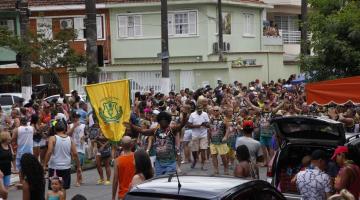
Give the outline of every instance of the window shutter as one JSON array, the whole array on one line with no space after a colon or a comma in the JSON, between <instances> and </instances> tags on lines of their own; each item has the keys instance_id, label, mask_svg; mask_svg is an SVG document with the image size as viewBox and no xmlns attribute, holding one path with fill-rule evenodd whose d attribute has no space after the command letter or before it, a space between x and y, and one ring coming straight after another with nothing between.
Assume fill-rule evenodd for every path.
<instances>
[{"instance_id":1,"label":"window shutter","mask_svg":"<svg viewBox=\"0 0 360 200\"><path fill-rule=\"evenodd\" d=\"M80 39L84 39L84 18L80 17L76 18L74 18L74 29L76 30L77 34L77 39L82 40Z\"/></svg>"},{"instance_id":2,"label":"window shutter","mask_svg":"<svg viewBox=\"0 0 360 200\"><path fill-rule=\"evenodd\" d=\"M142 16L140 15L135 15L134 18L134 36L142 36Z\"/></svg>"},{"instance_id":3,"label":"window shutter","mask_svg":"<svg viewBox=\"0 0 360 200\"><path fill-rule=\"evenodd\" d=\"M243 34L246 34L248 31L248 15L246 14L242 15L244 16L244 21L243 30Z\"/></svg>"},{"instance_id":4,"label":"window shutter","mask_svg":"<svg viewBox=\"0 0 360 200\"><path fill-rule=\"evenodd\" d=\"M189 12L188 17L189 15L189 34L196 34L197 32L197 12Z\"/></svg>"},{"instance_id":5,"label":"window shutter","mask_svg":"<svg viewBox=\"0 0 360 200\"><path fill-rule=\"evenodd\" d=\"M100 39L104 39L104 37L103 32L104 34L103 27L103 17L101 16L97 16L96 20L97 32L97 38Z\"/></svg>"},{"instance_id":6,"label":"window shutter","mask_svg":"<svg viewBox=\"0 0 360 200\"><path fill-rule=\"evenodd\" d=\"M249 17L249 34L254 35L254 15L250 14Z\"/></svg>"},{"instance_id":7,"label":"window shutter","mask_svg":"<svg viewBox=\"0 0 360 200\"><path fill-rule=\"evenodd\" d=\"M174 14L168 14L168 35L174 35Z\"/></svg>"},{"instance_id":8,"label":"window shutter","mask_svg":"<svg viewBox=\"0 0 360 200\"><path fill-rule=\"evenodd\" d=\"M118 16L118 33L119 37L127 37L128 33L127 35L127 25L128 17L126 16Z\"/></svg>"}]
</instances>

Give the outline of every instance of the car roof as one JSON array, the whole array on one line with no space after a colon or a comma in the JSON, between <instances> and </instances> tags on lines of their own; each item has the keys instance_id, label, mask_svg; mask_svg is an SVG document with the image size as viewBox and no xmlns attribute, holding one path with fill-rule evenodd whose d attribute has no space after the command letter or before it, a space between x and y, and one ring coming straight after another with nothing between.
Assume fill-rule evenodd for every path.
<instances>
[{"instance_id":1,"label":"car roof","mask_svg":"<svg viewBox=\"0 0 360 200\"><path fill-rule=\"evenodd\" d=\"M178 182L175 174L169 182L169 176L165 176L157 178L152 179L141 184L132 189L129 194L147 193L158 194L178 195L183 196L188 196L196 198L201 198L212 199L218 197L222 195L226 192L238 186L253 180L248 179L243 179L231 177L222 177L200 176L189 176L185 175L179 176L179 180L181 184L180 192L178 194Z\"/></svg>"}]
</instances>

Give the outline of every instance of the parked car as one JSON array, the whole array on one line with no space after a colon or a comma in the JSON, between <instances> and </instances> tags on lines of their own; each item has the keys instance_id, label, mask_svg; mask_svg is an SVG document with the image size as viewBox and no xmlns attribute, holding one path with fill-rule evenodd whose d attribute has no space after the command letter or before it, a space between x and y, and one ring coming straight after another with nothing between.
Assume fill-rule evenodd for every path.
<instances>
[{"instance_id":1,"label":"parked car","mask_svg":"<svg viewBox=\"0 0 360 200\"><path fill-rule=\"evenodd\" d=\"M22 100L22 94L20 93L0 93L0 104L4 112L8 114L9 113L11 112L11 108L13 104L18 103Z\"/></svg>"},{"instance_id":2,"label":"parked car","mask_svg":"<svg viewBox=\"0 0 360 200\"><path fill-rule=\"evenodd\" d=\"M55 95L54 95L44 98L45 101L50 102L55 101L56 98L56 100L59 99L60 95L61 94L57 94ZM84 101L84 103L86 99L86 95L79 95L80 97L80 101ZM71 94L66 94L66 97L69 98L71 97Z\"/></svg>"},{"instance_id":3,"label":"parked car","mask_svg":"<svg viewBox=\"0 0 360 200\"><path fill-rule=\"evenodd\" d=\"M152 179L135 187L126 195L125 200L156 200L160 199L165 200L177 199L188 200L265 200L285 200L284 196L268 183L266 181L243 179L231 177L216 177L194 176L181 176L177 179L176 175L170 175L168 176L164 176Z\"/></svg>"},{"instance_id":4,"label":"parked car","mask_svg":"<svg viewBox=\"0 0 360 200\"><path fill-rule=\"evenodd\" d=\"M327 154L329 159L328 168L329 171L327 173L331 176L336 176L337 168L336 163L330 159L336 147L340 145L347 145L350 140L354 143L360 138L353 135L346 136L345 130L343 124L340 122L328 119L309 116L293 116L289 117L281 117L272 119L271 124L274 126L276 133L282 142L279 146L279 150L275 154L272 160L268 165L267 180L271 184L284 194L287 199L301 199L296 186L296 183L291 182L291 179L300 171L302 159L306 156L311 154L315 149L323 149Z\"/></svg>"}]
</instances>

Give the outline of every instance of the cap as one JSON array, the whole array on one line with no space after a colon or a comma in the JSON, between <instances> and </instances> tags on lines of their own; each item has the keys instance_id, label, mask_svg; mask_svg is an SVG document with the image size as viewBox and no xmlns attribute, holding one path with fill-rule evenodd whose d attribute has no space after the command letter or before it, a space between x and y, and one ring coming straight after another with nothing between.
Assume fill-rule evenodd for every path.
<instances>
[{"instance_id":1,"label":"cap","mask_svg":"<svg viewBox=\"0 0 360 200\"><path fill-rule=\"evenodd\" d=\"M335 150L333 156L330 158L333 160L335 160L337 155L344 153L348 153L348 147L344 146L338 146Z\"/></svg>"},{"instance_id":2,"label":"cap","mask_svg":"<svg viewBox=\"0 0 360 200\"><path fill-rule=\"evenodd\" d=\"M249 120L247 120L243 122L243 127L242 125L243 129L248 128L254 128L254 124L253 121Z\"/></svg>"},{"instance_id":3,"label":"cap","mask_svg":"<svg viewBox=\"0 0 360 200\"><path fill-rule=\"evenodd\" d=\"M327 160L328 158L326 153L324 152L326 151L320 150L317 150L313 151L311 155L312 159L310 160L321 160L319 159L323 160Z\"/></svg>"},{"instance_id":4,"label":"cap","mask_svg":"<svg viewBox=\"0 0 360 200\"><path fill-rule=\"evenodd\" d=\"M160 112L161 111L155 110L154 109L152 113L155 115L158 115Z\"/></svg>"}]
</instances>

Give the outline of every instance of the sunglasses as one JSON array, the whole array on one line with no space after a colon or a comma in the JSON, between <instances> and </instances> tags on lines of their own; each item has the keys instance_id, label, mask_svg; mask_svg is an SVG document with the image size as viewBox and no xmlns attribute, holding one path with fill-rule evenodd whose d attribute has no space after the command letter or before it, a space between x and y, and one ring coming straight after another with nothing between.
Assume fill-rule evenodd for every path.
<instances>
[{"instance_id":1,"label":"sunglasses","mask_svg":"<svg viewBox=\"0 0 360 200\"><path fill-rule=\"evenodd\" d=\"M214 112L219 112L219 110L214 110Z\"/></svg>"}]
</instances>

